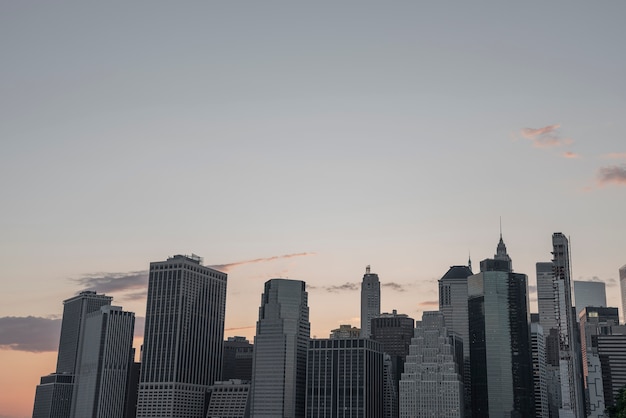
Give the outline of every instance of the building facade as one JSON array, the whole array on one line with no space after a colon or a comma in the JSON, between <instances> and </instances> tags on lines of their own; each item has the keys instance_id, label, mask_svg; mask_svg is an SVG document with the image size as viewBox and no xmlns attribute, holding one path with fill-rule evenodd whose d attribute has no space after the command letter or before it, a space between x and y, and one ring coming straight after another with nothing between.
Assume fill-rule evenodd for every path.
<instances>
[{"instance_id":1,"label":"building facade","mask_svg":"<svg viewBox=\"0 0 626 418\"><path fill-rule=\"evenodd\" d=\"M606 296L606 287L604 282L596 281L573 281L574 287L574 302L576 309L576 316L586 307L607 307Z\"/></svg>"},{"instance_id":2,"label":"building facade","mask_svg":"<svg viewBox=\"0 0 626 418\"><path fill-rule=\"evenodd\" d=\"M452 418L464 416L463 386L461 371L462 367L462 348L457 355L453 340L446 331L444 316L439 312L424 312L422 321L418 321L405 364L405 369L400 382L400 418L437 417Z\"/></svg>"},{"instance_id":3,"label":"building facade","mask_svg":"<svg viewBox=\"0 0 626 418\"><path fill-rule=\"evenodd\" d=\"M548 397L546 365L545 338L543 328L538 322L531 322L531 343L532 357L533 379L533 383L535 410L535 416L538 418L549 418Z\"/></svg>"},{"instance_id":4,"label":"building facade","mask_svg":"<svg viewBox=\"0 0 626 418\"><path fill-rule=\"evenodd\" d=\"M527 275L512 272L511 260L507 253L501 237L495 258L480 261L480 273L468 277L468 298L469 328L472 398L472 416L476 418L493 417L526 417L535 416L533 397L533 381L530 336L530 321L527 284Z\"/></svg>"},{"instance_id":5,"label":"building facade","mask_svg":"<svg viewBox=\"0 0 626 418\"><path fill-rule=\"evenodd\" d=\"M253 345L245 337L237 336L233 337L229 337L224 343L223 364L222 381L239 380L250 381L252 378Z\"/></svg>"},{"instance_id":6,"label":"building facade","mask_svg":"<svg viewBox=\"0 0 626 418\"><path fill-rule=\"evenodd\" d=\"M303 417L305 413L307 352L310 334L308 299L306 284L302 281L283 279L273 279L266 282L262 296L254 344L253 381L250 395L251 407L251 417L281 417L290 418Z\"/></svg>"},{"instance_id":7,"label":"building facade","mask_svg":"<svg viewBox=\"0 0 626 418\"><path fill-rule=\"evenodd\" d=\"M150 268L141 373L137 405L137 418L155 417L204 418L208 390L213 383L221 378L227 274L201 265L202 259L196 256L176 255L164 261L151 263Z\"/></svg>"},{"instance_id":8,"label":"building facade","mask_svg":"<svg viewBox=\"0 0 626 418\"><path fill-rule=\"evenodd\" d=\"M210 398L206 418L244 418L248 417L249 411L249 403L250 381L237 379L233 379L226 381L222 381L216 382L210 389Z\"/></svg>"},{"instance_id":9,"label":"building facade","mask_svg":"<svg viewBox=\"0 0 626 418\"><path fill-rule=\"evenodd\" d=\"M620 284L622 315L622 323L626 323L626 264L619 269L619 278Z\"/></svg>"},{"instance_id":10,"label":"building facade","mask_svg":"<svg viewBox=\"0 0 626 418\"><path fill-rule=\"evenodd\" d=\"M307 364L306 407L306 417L311 418L383 418L383 354L381 344L370 339L356 338L346 339L310 339Z\"/></svg>"},{"instance_id":11,"label":"building facade","mask_svg":"<svg viewBox=\"0 0 626 418\"><path fill-rule=\"evenodd\" d=\"M380 284L379 278L377 274L371 272L370 266L367 266L365 275L363 277L361 287L361 338L369 338L371 335L371 319L380 315L380 305L381 301Z\"/></svg>"},{"instance_id":12,"label":"building facade","mask_svg":"<svg viewBox=\"0 0 626 418\"><path fill-rule=\"evenodd\" d=\"M114 417L121 417L125 415L129 378L133 361L134 352L132 347L134 330L135 316L133 312L127 312L116 306L102 306L99 311L88 314L85 319L84 336L84 341L81 347L80 362L77 366L71 416L76 418L89 417L97 418Z\"/></svg>"}]
</instances>

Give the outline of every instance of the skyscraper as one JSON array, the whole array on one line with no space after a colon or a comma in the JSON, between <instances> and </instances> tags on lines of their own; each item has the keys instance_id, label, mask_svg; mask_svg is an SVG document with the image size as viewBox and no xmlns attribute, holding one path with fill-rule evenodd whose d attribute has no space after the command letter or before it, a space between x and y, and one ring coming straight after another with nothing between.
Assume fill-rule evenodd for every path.
<instances>
[{"instance_id":1,"label":"skyscraper","mask_svg":"<svg viewBox=\"0 0 626 418\"><path fill-rule=\"evenodd\" d=\"M545 338L542 326L537 322L531 322L531 342L532 356L533 378L533 384L535 408L535 418L549 418L546 368L545 347Z\"/></svg>"},{"instance_id":2,"label":"skyscraper","mask_svg":"<svg viewBox=\"0 0 626 418\"><path fill-rule=\"evenodd\" d=\"M366 268L366 272L362 279L361 294L361 338L370 338L371 334L371 319L377 317L380 313L380 284L378 275L370 272L370 267L369 264Z\"/></svg>"},{"instance_id":3,"label":"skyscraper","mask_svg":"<svg viewBox=\"0 0 626 418\"><path fill-rule=\"evenodd\" d=\"M149 281L141 376L138 397L137 418L156 417L203 418L206 397L210 386L221 377L227 274L201 265L202 259L196 256L176 255L164 261L150 263Z\"/></svg>"},{"instance_id":4,"label":"skyscraper","mask_svg":"<svg viewBox=\"0 0 626 418\"><path fill-rule=\"evenodd\" d=\"M468 309L468 289L467 278L473 274L468 261L468 266L451 266L449 269L439 281L439 310L443 315L447 331L451 334L457 335L463 341L463 363L460 371L463 378L464 388L464 397L465 413L468 417L471 413L470 345L469 336Z\"/></svg>"},{"instance_id":5,"label":"skyscraper","mask_svg":"<svg viewBox=\"0 0 626 418\"><path fill-rule=\"evenodd\" d=\"M71 416L76 418L91 417L95 418L116 417L123 417L125 411L128 379L131 372L134 352L132 348L135 316L133 312L127 312L116 306L102 306L100 310L86 315L84 331L84 341L81 348L80 362L77 366Z\"/></svg>"},{"instance_id":6,"label":"skyscraper","mask_svg":"<svg viewBox=\"0 0 626 418\"><path fill-rule=\"evenodd\" d=\"M405 364L405 371L400 382L400 417L404 418L425 417L444 417L451 418L464 416L463 397L463 385L461 373L462 350L457 354L454 342L461 339L451 338L446 329L443 316L440 312L424 312L422 320L417 322L414 336L411 342L410 351Z\"/></svg>"},{"instance_id":7,"label":"skyscraper","mask_svg":"<svg viewBox=\"0 0 626 418\"><path fill-rule=\"evenodd\" d=\"M232 379L250 381L252 377L253 345L244 337L237 336L233 337L229 337L224 343L222 381L227 381Z\"/></svg>"},{"instance_id":8,"label":"skyscraper","mask_svg":"<svg viewBox=\"0 0 626 418\"><path fill-rule=\"evenodd\" d=\"M381 344L370 339L356 338L343 338L341 339L312 339L309 343L307 366L307 381L306 418L337 417L383 418L383 354Z\"/></svg>"},{"instance_id":9,"label":"skyscraper","mask_svg":"<svg viewBox=\"0 0 626 418\"><path fill-rule=\"evenodd\" d=\"M56 373L41 378L41 383L37 387L35 396L33 418L66 418L70 415L77 365L80 361L80 349L84 339L83 334L86 316L91 313L97 311L103 306L110 305L112 297L99 294L93 291L83 291L78 295L63 301L64 306L57 362Z\"/></svg>"},{"instance_id":10,"label":"skyscraper","mask_svg":"<svg viewBox=\"0 0 626 418\"><path fill-rule=\"evenodd\" d=\"M557 232L552 235L553 257L552 263L537 263L537 287L540 322L547 336L546 341L548 372L548 381L557 381L560 390L554 391L549 391L549 401L551 410L563 418L567 417L578 418L584 414L583 405L582 373L576 347L575 331L574 326L576 322L573 314L571 293L572 289L570 265L569 243L564 234ZM554 355L558 348L558 360Z\"/></svg>"},{"instance_id":11,"label":"skyscraper","mask_svg":"<svg viewBox=\"0 0 626 418\"><path fill-rule=\"evenodd\" d=\"M626 323L626 264L619 268L619 285L622 296L622 323Z\"/></svg>"},{"instance_id":12,"label":"skyscraper","mask_svg":"<svg viewBox=\"0 0 626 418\"><path fill-rule=\"evenodd\" d=\"M573 281L574 287L574 302L576 309L576 316L586 307L607 307L606 296L605 283L597 281Z\"/></svg>"},{"instance_id":13,"label":"skyscraper","mask_svg":"<svg viewBox=\"0 0 626 418\"><path fill-rule=\"evenodd\" d=\"M472 413L475 418L512 416L527 417L534 416L533 386L527 282L526 275L512 272L511 260L507 253L501 237L495 258L480 261L480 273L468 277L468 300L472 395Z\"/></svg>"},{"instance_id":14,"label":"skyscraper","mask_svg":"<svg viewBox=\"0 0 626 418\"><path fill-rule=\"evenodd\" d=\"M254 344L253 381L250 395L251 407L251 418L272 417L298 418L304 416L305 410L307 353L310 330L308 300L305 282L285 279L273 279L266 282L262 296Z\"/></svg>"}]
</instances>

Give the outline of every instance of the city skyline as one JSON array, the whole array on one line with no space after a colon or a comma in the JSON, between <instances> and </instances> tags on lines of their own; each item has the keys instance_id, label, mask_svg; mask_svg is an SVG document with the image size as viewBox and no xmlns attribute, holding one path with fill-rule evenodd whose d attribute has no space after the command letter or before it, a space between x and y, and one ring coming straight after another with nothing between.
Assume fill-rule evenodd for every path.
<instances>
[{"instance_id":1,"label":"city skyline","mask_svg":"<svg viewBox=\"0 0 626 418\"><path fill-rule=\"evenodd\" d=\"M228 274L224 338L239 335L252 340L264 282L275 277L306 281L312 337L325 338L342 324L360 326L360 282L366 265L380 276L380 312L397 312L415 318L438 307L437 282L451 267L492 257L500 225L515 272L528 275L531 310L537 313L535 263L551 261L549 235L562 231L570 239L572 279L605 281L608 306L621 308L618 269L626 263L626 217L622 216L626 195L626 82L626 57L623 53L625 3L598 4L564 2L511 4L369 3L174 4L158 0L150 2L91 4L3 2L0 6L0 47L4 53L0 74L0 188L4 195L0 211L0 361L7 371L0 379L1 418L30 418L38 378L55 370L63 300L89 289L114 297L112 303L136 314L136 331L144 328L149 262L178 254L202 254L206 265ZM139 330L134 346L138 353L142 339Z\"/></svg>"}]
</instances>

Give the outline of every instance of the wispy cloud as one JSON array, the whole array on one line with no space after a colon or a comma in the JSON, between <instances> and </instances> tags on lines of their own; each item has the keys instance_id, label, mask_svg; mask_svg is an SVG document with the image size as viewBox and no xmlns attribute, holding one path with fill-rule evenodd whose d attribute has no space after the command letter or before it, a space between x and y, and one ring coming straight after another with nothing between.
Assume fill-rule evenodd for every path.
<instances>
[{"instance_id":1,"label":"wispy cloud","mask_svg":"<svg viewBox=\"0 0 626 418\"><path fill-rule=\"evenodd\" d=\"M525 128L521 129L520 134L525 139L532 141L534 147L541 148L552 148L570 144L574 141L568 138L562 138L557 131L560 127L559 123L539 128Z\"/></svg>"},{"instance_id":2,"label":"wispy cloud","mask_svg":"<svg viewBox=\"0 0 626 418\"><path fill-rule=\"evenodd\" d=\"M289 254L269 257L265 258L259 258L255 259L247 260L224 264L220 264L209 266L210 267L220 271L226 272L233 268L246 264L260 263L269 262L281 259L287 259L297 257L309 256L316 255L316 253L310 252L303 252L301 253Z\"/></svg>"},{"instance_id":3,"label":"wispy cloud","mask_svg":"<svg viewBox=\"0 0 626 418\"><path fill-rule=\"evenodd\" d=\"M141 293L145 294L148 283L148 271L136 271L138 272L120 273L99 273L89 274L77 279L72 279L82 286L86 286L84 290L88 290L105 293L125 292L131 290L139 291L125 296L128 299L138 298Z\"/></svg>"},{"instance_id":4,"label":"wispy cloud","mask_svg":"<svg viewBox=\"0 0 626 418\"><path fill-rule=\"evenodd\" d=\"M256 326L246 326L244 327L239 327L225 328L224 330L225 332L229 332L241 330L245 330L252 329L256 328Z\"/></svg>"},{"instance_id":5,"label":"wispy cloud","mask_svg":"<svg viewBox=\"0 0 626 418\"><path fill-rule=\"evenodd\" d=\"M323 286L321 288L329 292L352 291L356 291L360 289L359 283L353 283L347 282L341 285Z\"/></svg>"},{"instance_id":6,"label":"wispy cloud","mask_svg":"<svg viewBox=\"0 0 626 418\"><path fill-rule=\"evenodd\" d=\"M608 166L600 168L597 175L598 185L601 187L611 184L622 185L626 185L626 165L619 166Z\"/></svg>"},{"instance_id":7,"label":"wispy cloud","mask_svg":"<svg viewBox=\"0 0 626 418\"><path fill-rule=\"evenodd\" d=\"M562 154L562 157L568 159L577 159L581 158L581 155L573 152L567 151Z\"/></svg>"},{"instance_id":8,"label":"wispy cloud","mask_svg":"<svg viewBox=\"0 0 626 418\"><path fill-rule=\"evenodd\" d=\"M424 301L419 303L418 306L423 308L438 307L439 305L439 301L437 300L432 300L430 301Z\"/></svg>"},{"instance_id":9,"label":"wispy cloud","mask_svg":"<svg viewBox=\"0 0 626 418\"><path fill-rule=\"evenodd\" d=\"M4 349L31 352L42 352L57 351L60 336L61 320L39 317L27 316L29 317L0 317L0 349Z\"/></svg>"},{"instance_id":10,"label":"wispy cloud","mask_svg":"<svg viewBox=\"0 0 626 418\"><path fill-rule=\"evenodd\" d=\"M606 159L626 159L626 153L607 153L609 154L604 154L602 157Z\"/></svg>"},{"instance_id":11,"label":"wispy cloud","mask_svg":"<svg viewBox=\"0 0 626 418\"><path fill-rule=\"evenodd\" d=\"M383 287L387 287L391 289L392 290L400 292L405 292L406 290L405 286L404 286L401 284L393 282L387 282L382 284Z\"/></svg>"}]
</instances>

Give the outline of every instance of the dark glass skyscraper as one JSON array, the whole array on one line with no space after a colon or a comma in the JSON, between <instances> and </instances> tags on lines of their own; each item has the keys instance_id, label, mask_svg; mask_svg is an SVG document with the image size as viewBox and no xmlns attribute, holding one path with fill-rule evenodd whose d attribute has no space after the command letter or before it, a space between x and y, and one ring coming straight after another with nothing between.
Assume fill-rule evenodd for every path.
<instances>
[{"instance_id":1,"label":"dark glass skyscraper","mask_svg":"<svg viewBox=\"0 0 626 418\"><path fill-rule=\"evenodd\" d=\"M250 397L251 405L251 417L268 417L302 418L305 414L307 352L310 333L308 298L305 282L285 279L274 279L266 281L259 311L259 318L254 342L253 381Z\"/></svg>"},{"instance_id":2,"label":"dark glass skyscraper","mask_svg":"<svg viewBox=\"0 0 626 418\"><path fill-rule=\"evenodd\" d=\"M201 257L177 255L165 261L150 263L150 270L145 329L137 412L137 418L160 417L203 418L207 393L211 385L221 378L227 275L201 264Z\"/></svg>"},{"instance_id":3,"label":"dark glass skyscraper","mask_svg":"<svg viewBox=\"0 0 626 418\"><path fill-rule=\"evenodd\" d=\"M486 259L480 262L480 273L468 277L468 301L470 352L472 392L472 416L476 418L495 417L534 417L532 361L531 354L529 306L526 275L512 272L511 261L501 236L495 259Z\"/></svg>"}]
</instances>

